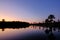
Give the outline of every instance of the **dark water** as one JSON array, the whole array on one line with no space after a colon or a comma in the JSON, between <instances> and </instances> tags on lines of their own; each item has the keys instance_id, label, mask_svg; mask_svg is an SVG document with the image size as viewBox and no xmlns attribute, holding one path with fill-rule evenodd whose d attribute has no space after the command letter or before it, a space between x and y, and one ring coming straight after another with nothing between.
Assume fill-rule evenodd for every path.
<instances>
[{"instance_id":1,"label":"dark water","mask_svg":"<svg viewBox=\"0 0 60 40\"><path fill-rule=\"evenodd\" d=\"M3 32L1 28L0 31L0 38L1 40L4 39L5 40L6 39L11 40L9 39L14 40L12 39L17 40L60 40L60 29L59 28L55 28L49 27L51 28L47 27L49 28L45 27L37 26L28 26L30 27L23 28L11 29L13 28L9 29L9 28L4 29L4 30Z\"/></svg>"}]
</instances>

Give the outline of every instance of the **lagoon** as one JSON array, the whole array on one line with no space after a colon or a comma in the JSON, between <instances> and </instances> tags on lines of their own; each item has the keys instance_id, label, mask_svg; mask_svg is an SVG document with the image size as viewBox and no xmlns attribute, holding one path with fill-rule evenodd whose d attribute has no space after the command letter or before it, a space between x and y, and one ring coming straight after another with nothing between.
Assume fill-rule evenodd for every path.
<instances>
[{"instance_id":1,"label":"lagoon","mask_svg":"<svg viewBox=\"0 0 60 40\"><path fill-rule=\"evenodd\" d=\"M22 28L5 28L3 32L1 28L0 31L0 39L3 40L8 39L11 40L9 39L14 40L12 39L16 40L18 39L19 40L60 40L60 29L58 28L48 27L36 26L28 26L30 27Z\"/></svg>"}]
</instances>

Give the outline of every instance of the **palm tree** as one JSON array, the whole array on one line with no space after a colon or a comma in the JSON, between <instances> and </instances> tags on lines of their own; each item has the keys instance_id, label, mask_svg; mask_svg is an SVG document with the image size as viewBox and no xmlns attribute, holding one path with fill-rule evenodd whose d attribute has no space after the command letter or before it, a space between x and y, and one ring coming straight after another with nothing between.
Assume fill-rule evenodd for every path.
<instances>
[{"instance_id":1,"label":"palm tree","mask_svg":"<svg viewBox=\"0 0 60 40\"><path fill-rule=\"evenodd\" d=\"M48 19L52 20L55 19L55 16L51 14L51 15L48 16Z\"/></svg>"},{"instance_id":2,"label":"palm tree","mask_svg":"<svg viewBox=\"0 0 60 40\"><path fill-rule=\"evenodd\" d=\"M51 14L52 15L47 16L49 17L44 21L47 23L53 23L55 21L52 19L55 19L55 16Z\"/></svg>"},{"instance_id":3,"label":"palm tree","mask_svg":"<svg viewBox=\"0 0 60 40\"><path fill-rule=\"evenodd\" d=\"M55 16L51 14L51 15L48 16L48 20L52 23L54 20L52 19L55 19Z\"/></svg>"}]
</instances>

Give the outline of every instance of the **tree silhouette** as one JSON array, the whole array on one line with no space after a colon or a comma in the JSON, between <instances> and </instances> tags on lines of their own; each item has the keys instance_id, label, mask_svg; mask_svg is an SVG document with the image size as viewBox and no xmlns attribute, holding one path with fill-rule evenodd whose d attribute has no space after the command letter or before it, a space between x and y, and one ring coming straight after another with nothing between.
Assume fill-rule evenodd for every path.
<instances>
[{"instance_id":1,"label":"tree silhouette","mask_svg":"<svg viewBox=\"0 0 60 40\"><path fill-rule=\"evenodd\" d=\"M48 18L51 23L55 21L52 19L55 19L55 16L51 14L51 15L48 16Z\"/></svg>"},{"instance_id":2,"label":"tree silhouette","mask_svg":"<svg viewBox=\"0 0 60 40\"><path fill-rule=\"evenodd\" d=\"M47 19L46 18L45 23L48 23L49 20Z\"/></svg>"},{"instance_id":3,"label":"tree silhouette","mask_svg":"<svg viewBox=\"0 0 60 40\"><path fill-rule=\"evenodd\" d=\"M46 20L44 21L48 23L53 23L55 21L52 19L55 19L55 16L51 14L50 14Z\"/></svg>"},{"instance_id":4,"label":"tree silhouette","mask_svg":"<svg viewBox=\"0 0 60 40\"><path fill-rule=\"evenodd\" d=\"M51 14L51 15L48 16L48 19L52 20L55 19L55 16Z\"/></svg>"}]
</instances>

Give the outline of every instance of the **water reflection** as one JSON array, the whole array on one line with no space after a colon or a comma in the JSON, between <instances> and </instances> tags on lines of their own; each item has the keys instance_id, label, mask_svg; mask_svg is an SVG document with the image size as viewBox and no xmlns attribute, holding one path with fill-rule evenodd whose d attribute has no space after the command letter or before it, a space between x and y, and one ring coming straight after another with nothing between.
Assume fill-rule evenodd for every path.
<instances>
[{"instance_id":1,"label":"water reflection","mask_svg":"<svg viewBox=\"0 0 60 40\"><path fill-rule=\"evenodd\" d=\"M22 39L30 40L28 39L35 40L39 40L37 39L42 40L55 40L60 39L59 36L60 38L60 28L48 27L35 26L28 26L30 27L20 28L2 28L2 30L0 32L0 39L6 38L4 39L21 39L24 40ZM1 28L0 27L0 29L1 29ZM3 31L5 32L2 32Z\"/></svg>"},{"instance_id":2,"label":"water reflection","mask_svg":"<svg viewBox=\"0 0 60 40\"><path fill-rule=\"evenodd\" d=\"M52 28L48 28L50 29L46 29L45 32L48 38L48 40L55 40L55 37L53 33L52 32Z\"/></svg>"},{"instance_id":3,"label":"water reflection","mask_svg":"<svg viewBox=\"0 0 60 40\"><path fill-rule=\"evenodd\" d=\"M60 40L60 27L50 27L52 26L48 27L43 27L39 26L41 27L37 26L39 27L34 26L31 28L38 29L36 28L44 30L46 36L47 36L46 40ZM58 34L55 34L56 33Z\"/></svg>"},{"instance_id":4,"label":"water reflection","mask_svg":"<svg viewBox=\"0 0 60 40\"><path fill-rule=\"evenodd\" d=\"M26 26L24 27L13 27L7 28L9 27L4 28L0 28L1 29L3 30L1 31L5 31L6 28L11 29L15 29L26 28ZM28 25L28 27L29 27L29 26Z\"/></svg>"}]
</instances>

